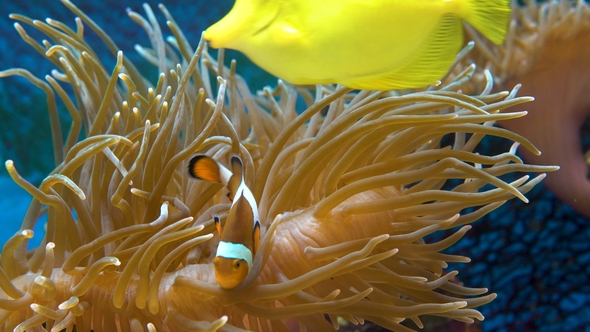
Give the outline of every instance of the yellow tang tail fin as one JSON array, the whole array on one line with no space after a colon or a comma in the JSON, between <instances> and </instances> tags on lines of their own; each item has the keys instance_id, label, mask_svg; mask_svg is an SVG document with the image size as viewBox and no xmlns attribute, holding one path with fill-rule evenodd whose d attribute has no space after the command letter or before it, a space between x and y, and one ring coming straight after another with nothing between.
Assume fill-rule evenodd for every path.
<instances>
[{"instance_id":1,"label":"yellow tang tail fin","mask_svg":"<svg viewBox=\"0 0 590 332\"><path fill-rule=\"evenodd\" d=\"M502 44L506 35L511 13L510 2L509 0L467 0L468 4L467 12L463 18L471 25L486 37L496 44Z\"/></svg>"}]
</instances>

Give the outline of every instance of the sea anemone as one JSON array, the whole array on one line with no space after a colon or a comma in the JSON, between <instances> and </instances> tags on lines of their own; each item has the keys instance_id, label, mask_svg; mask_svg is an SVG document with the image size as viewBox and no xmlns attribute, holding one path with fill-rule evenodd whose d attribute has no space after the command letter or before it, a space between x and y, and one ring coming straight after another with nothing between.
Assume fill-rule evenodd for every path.
<instances>
[{"instance_id":1,"label":"sea anemone","mask_svg":"<svg viewBox=\"0 0 590 332\"><path fill-rule=\"evenodd\" d=\"M544 154L538 157L525 150L521 151L525 161L534 161L543 164L560 164L561 171L549 175L546 182L559 198L573 206L579 212L590 218L590 207L587 203L590 198L590 181L588 177L588 166L581 143L581 130L585 120L590 114L590 95L587 90L590 85L590 14L590 6L586 1L554 0L539 1L529 0L523 6L513 3L513 16L505 43L499 47L487 42L472 29L468 29L471 38L477 41L475 51L470 54L471 60L484 65L494 73L499 89L506 89L517 83L522 83L521 93L535 96L536 100L528 106L531 113L524 119L513 119L503 122L502 126L529 138ZM481 83L486 84L482 76Z\"/></svg>"},{"instance_id":2,"label":"sea anemone","mask_svg":"<svg viewBox=\"0 0 590 332\"><path fill-rule=\"evenodd\" d=\"M520 143L535 154L540 153L526 138L492 125L496 121L523 117L527 112L504 112L506 108L532 100L513 91L492 93L492 76L487 73L487 87L470 97L458 91L470 80L474 66L428 91L408 93L357 91L335 86L295 87L280 83L253 96L243 78L236 74L236 62L224 68L222 50L217 61L208 54L202 41L194 51L164 6L159 6L173 35L165 40L152 10L146 4L146 18L130 10L130 16L148 32L152 48L136 47L161 72L155 86L143 77L112 41L89 17L67 0L61 2L78 16L75 29L48 18L47 23L12 14L18 34L58 68L42 80L19 68L0 72L0 76L21 75L46 92L50 115L56 116L56 93L73 119L65 141L54 121L54 148L59 165L37 188L20 177L12 160L5 163L11 178L34 197L19 231L3 245L0 274L0 323L5 331L43 330L110 331L204 331L225 330L285 331L287 322L314 331L337 328L342 320L357 324L368 320L395 331L411 330L400 323L409 319L422 328L421 315L442 316L468 323L484 318L475 308L495 299L486 288L470 288L452 281L458 272L444 270L449 262L469 262L469 258L442 253L470 230L469 224L516 196L526 202L524 195L545 175L515 177L516 172L549 172L557 168L524 164L514 153ZM231 154L238 154L245 164L245 179L259 204L263 237L248 278L234 290L224 290L216 285L212 263L218 240L212 218L215 214L224 220L230 204L221 185L187 180L187 160L195 153L207 154L226 164ZM84 38L86 27L96 31L116 58L116 64L109 74ZM508 151L489 156L472 152L486 134L516 142ZM33 228L42 214L47 214L46 232L39 247L26 251ZM40 44L27 35L22 25L31 25L49 37ZM424 236L446 229L452 234L438 242L426 243ZM302 113L295 112L298 102L307 105ZM72 88L71 98L64 86Z\"/></svg>"}]
</instances>

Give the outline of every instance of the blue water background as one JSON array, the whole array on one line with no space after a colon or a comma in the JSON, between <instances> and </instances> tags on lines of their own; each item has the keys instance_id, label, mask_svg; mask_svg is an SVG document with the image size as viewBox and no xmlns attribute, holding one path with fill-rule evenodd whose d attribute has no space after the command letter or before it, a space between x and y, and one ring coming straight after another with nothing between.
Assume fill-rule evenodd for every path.
<instances>
[{"instance_id":1,"label":"blue water background","mask_svg":"<svg viewBox=\"0 0 590 332\"><path fill-rule=\"evenodd\" d=\"M498 299L480 309L487 319L481 324L482 331L577 331L590 330L590 289L588 277L590 273L590 220L579 215L568 206L558 201L550 191L540 185L527 195L531 202L527 205L515 199L476 223L466 237L447 252L465 255L473 258L471 263L450 266L460 271L459 277L467 286L486 287L498 294ZM0 79L0 160L13 159L17 168L26 179L37 185L52 168L52 150L44 96L41 91L21 78ZM8 17L9 13L20 13L35 19L52 18L73 26L73 15L58 1L9 1L0 4L0 70L15 67L24 67L39 77L49 74L53 67L20 38ZM125 13L127 7L143 15L142 1L133 0L121 1L76 1L79 7L94 19L137 66L154 77L157 73L136 55L133 47L136 42L148 47L146 34ZM207 1L170 1L166 5L192 44L196 45L202 30L223 16L230 8L233 2L229 0ZM0 239L2 243L17 231L31 197L12 182L2 166L0 170ZM238 57L238 71L247 78L253 91L274 80L246 61L240 54L229 53L225 59ZM98 52L108 69L113 67L114 56L105 49ZM488 140L481 146L484 152L496 149L502 143ZM157 8L158 1L148 1L163 26L165 21ZM87 32L96 50L100 49L102 45L91 32ZM34 242L38 243L43 225L40 221ZM66 112L62 109L62 120L66 129L68 120ZM32 36L39 37L33 28L25 27Z\"/></svg>"}]
</instances>

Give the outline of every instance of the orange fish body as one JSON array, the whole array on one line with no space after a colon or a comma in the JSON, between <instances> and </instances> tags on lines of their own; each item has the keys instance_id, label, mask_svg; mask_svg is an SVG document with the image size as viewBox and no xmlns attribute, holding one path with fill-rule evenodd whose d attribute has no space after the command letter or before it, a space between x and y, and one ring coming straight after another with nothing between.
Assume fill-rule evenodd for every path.
<instances>
[{"instance_id":1,"label":"orange fish body","mask_svg":"<svg viewBox=\"0 0 590 332\"><path fill-rule=\"evenodd\" d=\"M252 267L254 256L260 244L260 220L256 202L251 191L244 182L242 161L237 156L231 157L232 171L230 171L212 158L204 155L199 155L192 158L189 164L189 174L192 178L213 182L221 183L227 186L230 192L229 196L232 200L232 204L222 231L219 217L214 217L220 237L220 241L217 250L216 256L213 261L217 283L224 289L232 289L239 285L247 276Z\"/></svg>"}]
</instances>

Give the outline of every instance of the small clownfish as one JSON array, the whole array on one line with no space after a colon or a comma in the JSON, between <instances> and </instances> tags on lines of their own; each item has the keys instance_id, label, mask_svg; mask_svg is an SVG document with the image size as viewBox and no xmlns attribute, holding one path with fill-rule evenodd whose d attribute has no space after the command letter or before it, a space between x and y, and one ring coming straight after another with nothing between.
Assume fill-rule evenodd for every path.
<instances>
[{"instance_id":1,"label":"small clownfish","mask_svg":"<svg viewBox=\"0 0 590 332\"><path fill-rule=\"evenodd\" d=\"M205 31L204 38L212 47L234 49L242 52L256 64L272 74L294 84L326 84L337 83L355 89L380 90L418 88L435 83L447 72L463 44L463 19L494 43L501 44L505 37L511 10L508 0L324 0L320 1L300 0L271 1L267 0L236 0L232 10L223 18Z\"/></svg>"},{"instance_id":2,"label":"small clownfish","mask_svg":"<svg viewBox=\"0 0 590 332\"><path fill-rule=\"evenodd\" d=\"M232 289L239 285L247 276L252 267L254 256L260 245L260 220L257 205L252 193L245 183L242 163L239 157L235 156L231 159L232 172L209 156L203 155L197 155L190 160L188 170L190 176L196 179L224 184L229 190L228 198L233 201L222 231L219 217L214 217L215 225L220 236L220 240L217 250L216 256L213 261L216 279L219 286L225 289Z\"/></svg>"}]
</instances>

